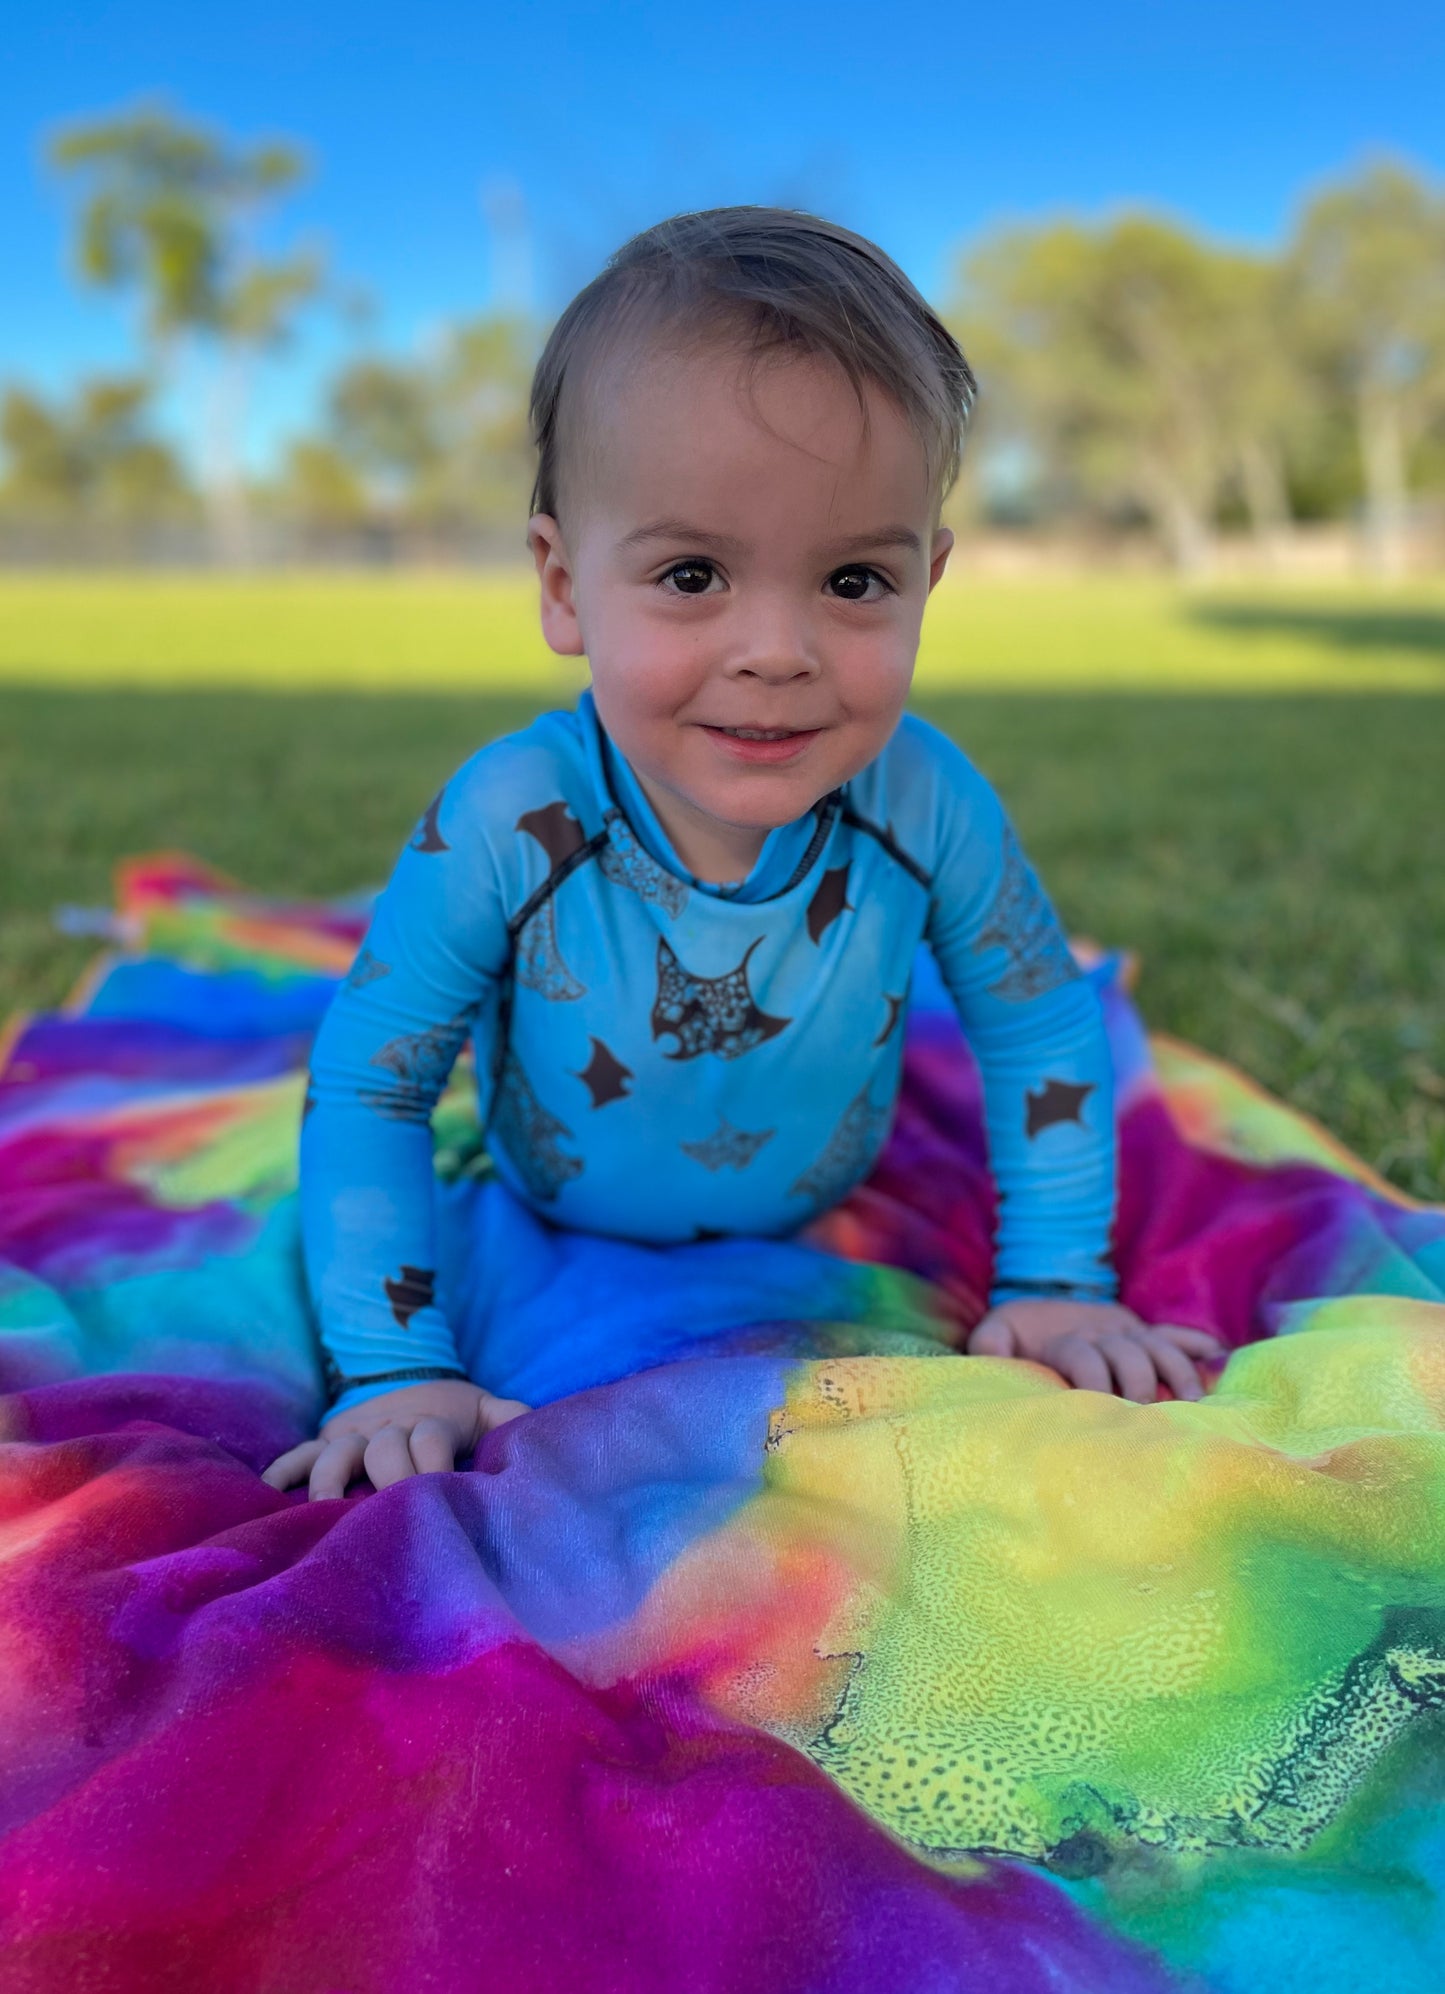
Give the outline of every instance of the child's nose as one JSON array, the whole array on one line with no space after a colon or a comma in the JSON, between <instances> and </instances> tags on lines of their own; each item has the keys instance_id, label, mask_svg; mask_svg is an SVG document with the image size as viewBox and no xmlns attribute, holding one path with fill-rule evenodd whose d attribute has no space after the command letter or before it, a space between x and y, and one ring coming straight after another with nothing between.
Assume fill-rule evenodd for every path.
<instances>
[{"instance_id":1,"label":"child's nose","mask_svg":"<svg viewBox=\"0 0 1445 1994\"><path fill-rule=\"evenodd\" d=\"M753 677L768 685L816 677L822 666L808 619L797 610L777 604L751 616L730 661L734 675Z\"/></svg>"}]
</instances>

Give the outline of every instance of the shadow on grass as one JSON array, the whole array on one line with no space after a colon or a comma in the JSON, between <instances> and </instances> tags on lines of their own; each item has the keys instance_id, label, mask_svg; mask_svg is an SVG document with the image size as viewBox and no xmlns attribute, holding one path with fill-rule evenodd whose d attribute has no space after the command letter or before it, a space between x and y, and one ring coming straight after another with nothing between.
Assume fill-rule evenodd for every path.
<instances>
[{"instance_id":1,"label":"shadow on grass","mask_svg":"<svg viewBox=\"0 0 1445 1994\"><path fill-rule=\"evenodd\" d=\"M1422 654L1445 670L1445 611L1415 607L1293 605L1285 603L1215 602L1193 604L1186 613L1191 621L1216 631L1245 636L1292 636L1327 644L1348 652L1404 650Z\"/></svg>"}]
</instances>

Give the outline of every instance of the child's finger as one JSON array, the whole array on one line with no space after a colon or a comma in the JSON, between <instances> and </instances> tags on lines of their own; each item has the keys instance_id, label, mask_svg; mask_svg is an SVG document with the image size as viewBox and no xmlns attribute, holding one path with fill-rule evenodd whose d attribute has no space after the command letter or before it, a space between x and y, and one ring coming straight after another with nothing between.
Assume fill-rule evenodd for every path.
<instances>
[{"instance_id":1,"label":"child's finger","mask_svg":"<svg viewBox=\"0 0 1445 1994\"><path fill-rule=\"evenodd\" d=\"M349 1483L360 1469L369 1438L366 1434L349 1431L328 1438L324 1443L322 1451L312 1468L309 1486L309 1500L342 1498Z\"/></svg>"},{"instance_id":2,"label":"child's finger","mask_svg":"<svg viewBox=\"0 0 1445 1994\"><path fill-rule=\"evenodd\" d=\"M488 1393L483 1395L481 1407L481 1418L483 1431L490 1431L530 1411L530 1407L523 1402L500 1398Z\"/></svg>"},{"instance_id":3,"label":"child's finger","mask_svg":"<svg viewBox=\"0 0 1445 1994\"><path fill-rule=\"evenodd\" d=\"M363 1456L363 1468L374 1488L380 1490L400 1480L412 1477L417 1471L409 1447L409 1426L396 1422L388 1422L368 1437Z\"/></svg>"},{"instance_id":4,"label":"child's finger","mask_svg":"<svg viewBox=\"0 0 1445 1994\"><path fill-rule=\"evenodd\" d=\"M1158 1381L1149 1350L1128 1333L1116 1332L1100 1337L1098 1347L1111 1367L1120 1395L1140 1403L1153 1403L1156 1398Z\"/></svg>"},{"instance_id":5,"label":"child's finger","mask_svg":"<svg viewBox=\"0 0 1445 1994\"><path fill-rule=\"evenodd\" d=\"M409 1443L410 1457L418 1473L452 1471L460 1435L451 1422L436 1415L425 1415L417 1420L411 1431Z\"/></svg>"},{"instance_id":6,"label":"child's finger","mask_svg":"<svg viewBox=\"0 0 1445 1994\"><path fill-rule=\"evenodd\" d=\"M1201 1382L1193 1360L1165 1335L1152 1331L1145 1331L1150 1352L1156 1370L1178 1399L1197 1400L1203 1395Z\"/></svg>"},{"instance_id":7,"label":"child's finger","mask_svg":"<svg viewBox=\"0 0 1445 1994\"><path fill-rule=\"evenodd\" d=\"M1151 1333L1167 1337L1178 1347L1193 1355L1207 1358L1227 1354L1228 1346L1215 1333L1187 1326L1168 1324L1155 1324L1149 1326Z\"/></svg>"},{"instance_id":8,"label":"child's finger","mask_svg":"<svg viewBox=\"0 0 1445 1994\"><path fill-rule=\"evenodd\" d=\"M1006 1319L986 1317L971 1333L965 1344L965 1354L987 1354L1007 1358L1016 1354L1015 1335Z\"/></svg>"},{"instance_id":9,"label":"child's finger","mask_svg":"<svg viewBox=\"0 0 1445 1994\"><path fill-rule=\"evenodd\" d=\"M1097 1346L1090 1340L1080 1336L1066 1336L1046 1352L1040 1360L1057 1371L1077 1387L1114 1395L1114 1382L1107 1363Z\"/></svg>"},{"instance_id":10,"label":"child's finger","mask_svg":"<svg viewBox=\"0 0 1445 1994\"><path fill-rule=\"evenodd\" d=\"M322 1440L313 1438L294 1447L275 1459L262 1473L262 1480L275 1489L283 1490L305 1479L312 1464L326 1443Z\"/></svg>"}]
</instances>

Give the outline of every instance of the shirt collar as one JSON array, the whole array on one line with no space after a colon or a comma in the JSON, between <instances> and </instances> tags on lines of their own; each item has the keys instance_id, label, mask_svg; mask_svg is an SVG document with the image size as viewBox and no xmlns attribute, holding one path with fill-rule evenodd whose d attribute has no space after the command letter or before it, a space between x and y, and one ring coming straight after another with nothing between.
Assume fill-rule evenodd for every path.
<instances>
[{"instance_id":1,"label":"shirt collar","mask_svg":"<svg viewBox=\"0 0 1445 1994\"><path fill-rule=\"evenodd\" d=\"M590 688L580 695L578 710L587 762L601 811L618 808L653 861L697 891L723 900L750 903L772 898L794 883L810 866L823 844L825 798L801 817L769 830L753 867L741 882L722 884L700 880L680 859L631 767L603 729Z\"/></svg>"}]
</instances>

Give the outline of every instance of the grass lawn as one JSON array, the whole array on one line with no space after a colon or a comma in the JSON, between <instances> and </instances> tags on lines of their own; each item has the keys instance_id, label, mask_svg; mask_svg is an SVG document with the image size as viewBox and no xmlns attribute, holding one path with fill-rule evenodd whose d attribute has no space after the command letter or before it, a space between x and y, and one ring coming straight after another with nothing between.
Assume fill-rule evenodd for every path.
<instances>
[{"instance_id":1,"label":"grass lawn","mask_svg":"<svg viewBox=\"0 0 1445 1994\"><path fill-rule=\"evenodd\" d=\"M918 707L955 735L999 786L1070 927L1142 956L1139 998L1149 1022L1225 1054L1327 1125L1405 1190L1445 1197L1445 703L1445 588L1394 598L1347 591L1187 595L1152 582L969 584L934 598L919 679ZM114 858L163 845L191 850L262 889L325 894L380 880L426 797L475 744L570 696L578 675L546 661L524 577L485 582L409 577L392 580L305 578L259 582L0 579L0 1011L56 1003L91 953L49 925L57 902L106 903Z\"/></svg>"},{"instance_id":2,"label":"grass lawn","mask_svg":"<svg viewBox=\"0 0 1445 1994\"><path fill-rule=\"evenodd\" d=\"M0 575L0 684L222 686L286 692L335 689L523 692L542 701L568 697L583 680L581 667L550 655L539 633L532 573L522 569L488 576L303 574L253 578ZM1104 578L1084 581L998 582L949 574L930 601L917 668L920 691L1051 689L1238 692L1445 690L1445 584L1420 585L1399 596L1348 588L1186 592L1166 580Z\"/></svg>"}]
</instances>

